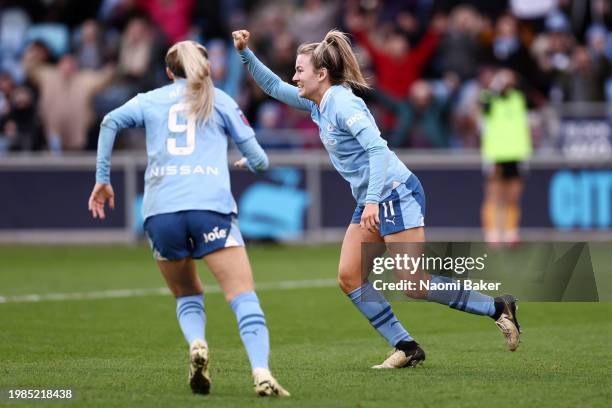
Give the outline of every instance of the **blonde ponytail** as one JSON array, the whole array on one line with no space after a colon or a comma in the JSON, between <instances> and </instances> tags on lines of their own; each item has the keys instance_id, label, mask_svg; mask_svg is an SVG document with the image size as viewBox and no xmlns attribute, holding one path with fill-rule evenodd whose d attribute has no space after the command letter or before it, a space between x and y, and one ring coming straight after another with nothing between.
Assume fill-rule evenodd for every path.
<instances>
[{"instance_id":1,"label":"blonde ponytail","mask_svg":"<svg viewBox=\"0 0 612 408\"><path fill-rule=\"evenodd\" d=\"M347 35L337 30L330 30L320 43L303 44L298 49L297 54L310 54L314 68L318 70L325 67L328 71L331 84L349 84L351 87L363 90L371 89L361 72L357 59L353 52Z\"/></svg>"},{"instance_id":2,"label":"blonde ponytail","mask_svg":"<svg viewBox=\"0 0 612 408\"><path fill-rule=\"evenodd\" d=\"M214 86L210 74L210 63L208 59L208 53L205 47L193 41L183 41L175 44L169 49L166 55L166 64L175 76L181 77L187 80L185 95L189 108L189 114L195 116L198 121L206 121L212 112L214 101Z\"/></svg>"}]
</instances>

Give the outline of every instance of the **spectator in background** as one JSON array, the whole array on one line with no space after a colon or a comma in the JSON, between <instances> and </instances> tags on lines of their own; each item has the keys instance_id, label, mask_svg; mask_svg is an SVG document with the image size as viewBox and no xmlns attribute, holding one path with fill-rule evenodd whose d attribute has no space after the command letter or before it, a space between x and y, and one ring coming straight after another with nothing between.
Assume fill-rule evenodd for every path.
<instances>
[{"instance_id":1,"label":"spectator in background","mask_svg":"<svg viewBox=\"0 0 612 408\"><path fill-rule=\"evenodd\" d=\"M586 37L587 42L586 43L590 52L594 59L604 59L608 62L612 62L612 32L608 31L605 26L598 24L594 24L587 30Z\"/></svg>"},{"instance_id":2,"label":"spectator in background","mask_svg":"<svg viewBox=\"0 0 612 408\"><path fill-rule=\"evenodd\" d=\"M445 16L436 16L429 29L415 47L411 47L405 32L398 25L388 24L381 29L374 30L378 16L372 13L363 15L352 10L346 17L346 26L353 33L358 44L366 50L375 75L374 93L383 93L381 99L388 97L399 99L404 98L408 93L413 83L421 78L424 71L435 51L445 27ZM389 130L395 127L395 119L389 109L384 109L381 113L379 122L383 130Z\"/></svg>"},{"instance_id":3,"label":"spectator in background","mask_svg":"<svg viewBox=\"0 0 612 408\"><path fill-rule=\"evenodd\" d=\"M546 17L546 31L539 35L534 42L532 47L532 51L535 55L540 69L547 75L553 75L558 72L566 71L570 65L570 57L574 42L574 38L570 31L569 21L561 12L555 12Z\"/></svg>"},{"instance_id":4,"label":"spectator in background","mask_svg":"<svg viewBox=\"0 0 612 408\"><path fill-rule=\"evenodd\" d=\"M39 129L38 121L34 119L36 115L33 93L30 89L24 86L19 86L12 91L7 114L0 122L1 129L0 133L4 134L5 139L3 144L1 141L0 145L4 145L4 149L15 150L37 150L40 148Z\"/></svg>"},{"instance_id":5,"label":"spectator in background","mask_svg":"<svg viewBox=\"0 0 612 408\"><path fill-rule=\"evenodd\" d=\"M542 74L534 60L527 49L523 44L519 35L517 19L509 14L504 14L496 21L495 34L489 52L489 59L492 65L507 68L521 75L521 81L525 86L525 91L530 99L537 99L540 105L542 104L548 88L548 82Z\"/></svg>"},{"instance_id":6,"label":"spectator in background","mask_svg":"<svg viewBox=\"0 0 612 408\"><path fill-rule=\"evenodd\" d=\"M136 94L154 86L158 83L158 67L163 64L156 64L157 53L156 48L159 43L155 36L155 31L144 16L136 16L129 20L121 36L118 46L118 55L117 74L111 84L95 96L94 103L95 119L100 120L105 113L126 102ZM123 132L121 140L129 145L138 145L137 141L143 140L140 130L127 129ZM88 148L95 149L97 135L93 131L87 144Z\"/></svg>"},{"instance_id":7,"label":"spectator in background","mask_svg":"<svg viewBox=\"0 0 612 408\"><path fill-rule=\"evenodd\" d=\"M595 61L587 48L582 46L578 46L574 50L571 57L570 68L560 73L556 81L561 102L601 102L605 101L604 85L607 77L610 73L609 65L606 60L602 58Z\"/></svg>"},{"instance_id":8,"label":"spectator in background","mask_svg":"<svg viewBox=\"0 0 612 408\"><path fill-rule=\"evenodd\" d=\"M195 0L137 0L138 6L149 15L153 23L161 29L165 36L168 43L174 43L186 39L191 28L191 15L194 8Z\"/></svg>"},{"instance_id":9,"label":"spectator in background","mask_svg":"<svg viewBox=\"0 0 612 408\"><path fill-rule=\"evenodd\" d=\"M40 59L40 55L35 48L29 48L25 53L22 61L27 77L38 87L40 95L39 106L48 147L52 151L58 153L64 150L81 150L86 146L88 129L92 124L93 116L91 105L91 100L94 94L102 89L112 79L115 69L109 66L97 71L87 69L79 70L75 56L67 54L63 56L57 65L46 64Z\"/></svg>"},{"instance_id":10,"label":"spectator in background","mask_svg":"<svg viewBox=\"0 0 612 408\"><path fill-rule=\"evenodd\" d=\"M465 6L473 10L477 10L480 16L486 18L496 19L503 14L506 13L509 7L508 0L435 0L436 9L448 14L458 6ZM540 0L531 0L535 2Z\"/></svg>"},{"instance_id":11,"label":"spectator in background","mask_svg":"<svg viewBox=\"0 0 612 408\"><path fill-rule=\"evenodd\" d=\"M338 12L340 5L338 0L327 1L315 0L304 0L302 8L296 8L293 14L289 19L288 30L298 44L316 42L323 38L330 27L334 27L338 16Z\"/></svg>"},{"instance_id":12,"label":"spectator in background","mask_svg":"<svg viewBox=\"0 0 612 408\"><path fill-rule=\"evenodd\" d=\"M288 82L294 73L295 55L295 49L297 46L292 36L288 32L284 32L272 38L270 61L268 66L284 80Z\"/></svg>"},{"instance_id":13,"label":"spectator in background","mask_svg":"<svg viewBox=\"0 0 612 408\"><path fill-rule=\"evenodd\" d=\"M287 23L286 19L287 9L268 2L267 5L256 10L250 17L250 26L254 27L254 33L257 33L257 40L253 45L254 49L261 50L261 57L267 64L277 64L276 69L279 65L282 69L278 74L284 81L289 81L293 75L293 71L295 55L295 50L291 48L291 53L292 57L290 62L286 60L286 56L283 55L279 56L285 60L283 64L279 64L277 60L279 50L286 48L286 43L294 41L287 30Z\"/></svg>"},{"instance_id":14,"label":"spectator in background","mask_svg":"<svg viewBox=\"0 0 612 408\"><path fill-rule=\"evenodd\" d=\"M137 16L142 16L144 12L137 8L137 4L138 0L102 0L102 4L99 6L96 18L99 21L101 21L103 25L113 31L122 31L130 20Z\"/></svg>"},{"instance_id":15,"label":"spectator in background","mask_svg":"<svg viewBox=\"0 0 612 408\"><path fill-rule=\"evenodd\" d=\"M456 74L462 82L476 78L479 65L482 59L482 48L479 37L483 28L483 23L481 18L477 11L470 6L465 5L455 6L449 17L448 28L442 38L438 50L439 72L443 74L450 73Z\"/></svg>"},{"instance_id":16,"label":"spectator in background","mask_svg":"<svg viewBox=\"0 0 612 408\"><path fill-rule=\"evenodd\" d=\"M412 84L421 77L422 73L435 51L445 27L446 19L442 16L436 16L432 22L429 29L418 44L413 49L402 31L396 28L391 29L384 37L377 40L371 39L373 22L371 18L366 19L357 13L347 15L346 24L357 40L368 52L375 71L378 90L396 98L400 98L407 94Z\"/></svg>"},{"instance_id":17,"label":"spectator in background","mask_svg":"<svg viewBox=\"0 0 612 408\"><path fill-rule=\"evenodd\" d=\"M34 41L38 41L42 42L46 45L53 57L57 59L69 51L70 47L70 39L69 30L66 25L55 22L45 22L31 25L28 30L26 40L29 43Z\"/></svg>"},{"instance_id":18,"label":"spectator in background","mask_svg":"<svg viewBox=\"0 0 612 408\"><path fill-rule=\"evenodd\" d=\"M211 66L211 77L216 86L226 92L233 98L238 98L240 83L243 77L243 73L237 53L233 52L228 52L228 47L226 42L220 39L216 39L209 42L207 45L209 59Z\"/></svg>"},{"instance_id":19,"label":"spectator in background","mask_svg":"<svg viewBox=\"0 0 612 408\"><path fill-rule=\"evenodd\" d=\"M612 33L607 30L605 26L598 24L593 24L588 30L586 34L588 48L594 64L604 77L605 85L604 84L607 103L608 102L612 102Z\"/></svg>"},{"instance_id":20,"label":"spectator in background","mask_svg":"<svg viewBox=\"0 0 612 408\"><path fill-rule=\"evenodd\" d=\"M430 22L431 17L434 12L434 7L438 1L430 0L404 0L402 1L383 1L378 3L379 11L379 22L383 24L390 22L399 26L405 33L410 35L412 39L414 35L423 31L423 27ZM440 14L447 14L445 11Z\"/></svg>"},{"instance_id":21,"label":"spectator in background","mask_svg":"<svg viewBox=\"0 0 612 408\"><path fill-rule=\"evenodd\" d=\"M592 12L594 19L597 23L601 24L606 27L612 27L612 3L608 0L592 0Z\"/></svg>"},{"instance_id":22,"label":"spectator in background","mask_svg":"<svg viewBox=\"0 0 612 408\"><path fill-rule=\"evenodd\" d=\"M140 80L148 74L152 62L153 44L153 34L147 22L144 18L133 18L128 24L122 35L120 44L119 53L118 70L120 75L130 80Z\"/></svg>"},{"instance_id":23,"label":"spectator in background","mask_svg":"<svg viewBox=\"0 0 612 408\"><path fill-rule=\"evenodd\" d=\"M7 72L15 79L20 82L24 79L22 70L19 64L20 60L20 53L24 45L27 32L30 25L30 18L22 9L7 7L6 8L0 7L0 70Z\"/></svg>"},{"instance_id":24,"label":"spectator in background","mask_svg":"<svg viewBox=\"0 0 612 408\"><path fill-rule=\"evenodd\" d=\"M486 27L484 19L472 5L462 4L453 7L448 19L448 27L439 46L435 64L438 75L444 77L454 76L458 78L461 84L453 101L451 117L453 126L453 133L459 137L454 141L463 147L472 148L478 148L480 134L478 126L477 110L479 87L476 79L480 65L484 57L484 48L481 39Z\"/></svg>"},{"instance_id":25,"label":"spectator in background","mask_svg":"<svg viewBox=\"0 0 612 408\"><path fill-rule=\"evenodd\" d=\"M417 80L411 87L407 99L400 100L387 96L382 93L375 93L376 97L384 106L393 111L397 119L395 128L389 140L392 147L407 148L445 148L450 146L449 141L450 130L448 126L450 115L450 110L458 84L456 80L449 79L449 89L446 96L434 95L432 88L425 80Z\"/></svg>"},{"instance_id":26,"label":"spectator in background","mask_svg":"<svg viewBox=\"0 0 612 408\"><path fill-rule=\"evenodd\" d=\"M105 54L102 36L98 23L94 20L86 20L80 27L75 37L73 48L79 67L87 69L98 69L102 67L105 61Z\"/></svg>"},{"instance_id":27,"label":"spectator in background","mask_svg":"<svg viewBox=\"0 0 612 408\"><path fill-rule=\"evenodd\" d=\"M481 94L483 131L482 136L482 154L487 172L484 199L481 211L482 223L486 242L496 245L501 242L512 244L519 242L520 208L520 200L523 189L523 181L521 177L521 163L531 155L531 141L526 100L522 93L517 88L516 75L511 71L504 68L495 72L486 71L481 75L484 89Z\"/></svg>"}]
</instances>

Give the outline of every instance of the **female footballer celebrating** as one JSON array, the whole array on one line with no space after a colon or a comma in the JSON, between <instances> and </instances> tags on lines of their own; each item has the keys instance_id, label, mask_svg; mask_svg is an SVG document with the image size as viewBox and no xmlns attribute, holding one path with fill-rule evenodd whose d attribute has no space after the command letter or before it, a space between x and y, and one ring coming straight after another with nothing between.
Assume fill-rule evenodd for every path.
<instances>
[{"instance_id":1,"label":"female footballer celebrating","mask_svg":"<svg viewBox=\"0 0 612 408\"><path fill-rule=\"evenodd\" d=\"M269 336L264 315L255 292L251 268L235 218L236 204L231 193L227 157L227 133L231 136L244 156L236 165L256 172L265 170L268 165L267 156L257 142L252 129L243 119L236 103L224 92L215 88L210 77L210 67L207 50L201 45L192 41L184 41L171 46L166 55L166 73L174 83L137 96L105 116L101 126L98 143L96 183L89 199L89 208L94 218L105 219L104 205L107 201L114 208L114 194L110 181L110 158L116 134L122 128L145 127L148 163L145 175L145 188L143 205L144 227L160 270L177 301L177 317L190 351L189 382L193 393L208 394L210 388L209 357L205 334L206 317L203 298L203 288L193 259L203 258L216 278L237 318L239 331L252 367L256 393L262 396L270 395L289 396L272 376L268 368Z\"/></svg>"},{"instance_id":2,"label":"female footballer celebrating","mask_svg":"<svg viewBox=\"0 0 612 408\"><path fill-rule=\"evenodd\" d=\"M393 252L393 243L424 242L425 195L419 180L388 148L363 100L353 94L351 87L364 89L368 88L346 35L336 30L329 31L321 42L301 45L298 49L293 80L297 86L287 84L260 62L247 46L250 34L246 29L233 32L234 45L258 86L270 96L293 107L310 112L312 120L318 125L321 139L335 168L350 184L357 206L343 241L340 257L338 279L341 288L359 310L394 349L388 358L373 368L398 368L419 365L425 360L425 353L398 321L389 304L361 272L361 243L385 242ZM475 291L462 290L411 291L409 296L448 305L459 310L492 317L504 335L509 349L516 350L519 342L519 326L515 316L515 299L509 295L494 298ZM414 278L439 283L455 282L449 278L419 273Z\"/></svg>"}]
</instances>

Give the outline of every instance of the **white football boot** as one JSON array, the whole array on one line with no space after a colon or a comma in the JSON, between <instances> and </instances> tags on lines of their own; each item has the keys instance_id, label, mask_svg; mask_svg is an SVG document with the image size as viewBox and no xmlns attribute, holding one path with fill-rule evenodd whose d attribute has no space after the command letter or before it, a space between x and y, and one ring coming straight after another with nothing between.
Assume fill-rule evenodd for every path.
<instances>
[{"instance_id":1,"label":"white football boot","mask_svg":"<svg viewBox=\"0 0 612 408\"><path fill-rule=\"evenodd\" d=\"M255 392L260 396L273 396L286 397L290 396L290 393L282 387L272 375L270 371L266 369L262 368L258 368L253 371L254 388Z\"/></svg>"},{"instance_id":2,"label":"white football boot","mask_svg":"<svg viewBox=\"0 0 612 408\"><path fill-rule=\"evenodd\" d=\"M518 348L520 341L520 333L521 331L520 326L516 317L516 312L518 308L516 304L517 300L513 295L504 295L495 298L495 302L503 302L504 306L503 310L499 318L494 322L498 327L504 336L509 350L514 351Z\"/></svg>"},{"instance_id":3,"label":"white football boot","mask_svg":"<svg viewBox=\"0 0 612 408\"><path fill-rule=\"evenodd\" d=\"M193 393L202 394L209 394L210 391L211 381L209 369L209 355L206 343L199 339L196 339L191 343L190 348L189 384Z\"/></svg>"},{"instance_id":4,"label":"white football boot","mask_svg":"<svg viewBox=\"0 0 612 408\"><path fill-rule=\"evenodd\" d=\"M389 369L421 366L425 360L425 351L415 342L411 342L403 341L405 342L400 342L396 348L390 352L388 356L381 364L373 366L374 369Z\"/></svg>"}]
</instances>

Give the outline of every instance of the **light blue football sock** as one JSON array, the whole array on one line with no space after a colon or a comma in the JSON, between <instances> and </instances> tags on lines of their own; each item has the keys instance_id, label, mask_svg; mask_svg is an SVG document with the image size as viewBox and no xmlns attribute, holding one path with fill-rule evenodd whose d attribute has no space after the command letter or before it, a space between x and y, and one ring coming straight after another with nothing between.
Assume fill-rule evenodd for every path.
<instances>
[{"instance_id":1,"label":"light blue football sock","mask_svg":"<svg viewBox=\"0 0 612 408\"><path fill-rule=\"evenodd\" d=\"M236 316L239 332L247 353L252 369L260 368L269 369L268 363L270 346L269 341L269 333L267 328L264 314L260 306L257 296L253 291L241 293L230 302L231 307Z\"/></svg>"},{"instance_id":2,"label":"light blue football sock","mask_svg":"<svg viewBox=\"0 0 612 408\"><path fill-rule=\"evenodd\" d=\"M447 305L458 310L480 315L493 316L495 313L495 306L494 299L489 296L473 290L464 290L463 284L459 281L447 277L432 275L430 280L430 284L445 284L458 283L461 287L458 289L429 290L427 296L427 300Z\"/></svg>"},{"instance_id":3,"label":"light blue football sock","mask_svg":"<svg viewBox=\"0 0 612 408\"><path fill-rule=\"evenodd\" d=\"M370 323L386 340L394 348L399 341L413 341L413 339L403 327L392 311L391 306L379 292L374 288L370 282L368 282L349 293L348 296L361 313L367 318Z\"/></svg>"},{"instance_id":4,"label":"light blue football sock","mask_svg":"<svg viewBox=\"0 0 612 408\"><path fill-rule=\"evenodd\" d=\"M203 294L199 294L179 297L176 298L177 302L177 316L179 324L187 342L190 344L196 339L200 339L205 341L205 328L206 318L204 304Z\"/></svg>"}]
</instances>

